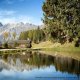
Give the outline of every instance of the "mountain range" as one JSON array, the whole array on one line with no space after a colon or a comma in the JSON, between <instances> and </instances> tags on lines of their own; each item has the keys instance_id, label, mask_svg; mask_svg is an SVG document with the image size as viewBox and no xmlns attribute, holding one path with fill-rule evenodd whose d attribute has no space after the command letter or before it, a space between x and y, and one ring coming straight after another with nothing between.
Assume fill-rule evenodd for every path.
<instances>
[{"instance_id":1,"label":"mountain range","mask_svg":"<svg viewBox=\"0 0 80 80\"><path fill-rule=\"evenodd\" d=\"M9 34L8 39L10 40L14 39L13 38L12 32L13 34L15 31L16 35L16 39L18 39L21 32L26 31L33 29L37 29L39 27L37 25L26 23L24 24L23 22L17 23L11 23L5 24L3 25L0 21L0 42L3 42L4 40L4 35L3 37L4 33L4 32L8 32Z\"/></svg>"}]
</instances>

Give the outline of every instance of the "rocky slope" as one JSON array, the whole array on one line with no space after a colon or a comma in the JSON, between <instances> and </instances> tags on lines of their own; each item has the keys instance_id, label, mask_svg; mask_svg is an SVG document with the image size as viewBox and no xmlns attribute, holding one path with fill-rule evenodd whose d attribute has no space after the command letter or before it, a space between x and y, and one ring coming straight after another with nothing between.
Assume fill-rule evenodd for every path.
<instances>
[{"instance_id":1,"label":"rocky slope","mask_svg":"<svg viewBox=\"0 0 80 80\"><path fill-rule=\"evenodd\" d=\"M9 40L13 39L13 37L12 33L16 32L14 33L16 33L16 38L17 40L21 32L33 29L35 29L39 26L27 23L25 24L21 22L20 23L16 23L12 24L9 23L4 25L1 23L0 24L0 42L4 41L3 33L4 34L6 32L10 33L9 34L8 38Z\"/></svg>"}]
</instances>

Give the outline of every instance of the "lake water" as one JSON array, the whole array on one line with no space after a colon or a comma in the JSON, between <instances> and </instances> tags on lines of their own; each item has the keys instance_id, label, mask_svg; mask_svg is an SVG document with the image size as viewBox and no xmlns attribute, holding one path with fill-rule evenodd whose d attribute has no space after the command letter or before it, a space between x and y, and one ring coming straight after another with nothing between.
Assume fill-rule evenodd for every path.
<instances>
[{"instance_id":1,"label":"lake water","mask_svg":"<svg viewBox=\"0 0 80 80\"><path fill-rule=\"evenodd\" d=\"M5 54L1 55L0 53L0 80L80 80L80 61L70 58L64 57L55 57L43 54L41 54L38 52L23 52L23 55L22 53L14 54Z\"/></svg>"}]
</instances>

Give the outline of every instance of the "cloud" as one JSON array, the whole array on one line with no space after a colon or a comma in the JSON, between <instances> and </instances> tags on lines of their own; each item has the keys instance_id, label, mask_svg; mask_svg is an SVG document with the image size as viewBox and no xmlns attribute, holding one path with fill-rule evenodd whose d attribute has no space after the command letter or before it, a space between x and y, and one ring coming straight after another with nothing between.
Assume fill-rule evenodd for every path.
<instances>
[{"instance_id":1,"label":"cloud","mask_svg":"<svg viewBox=\"0 0 80 80\"><path fill-rule=\"evenodd\" d=\"M17 11L9 10L1 10L0 8L0 22L4 23L2 24L12 23L16 23L20 22L27 23L31 23L39 25L43 23L42 22L37 20L36 18L32 17L33 16L19 14Z\"/></svg>"},{"instance_id":2,"label":"cloud","mask_svg":"<svg viewBox=\"0 0 80 80\"><path fill-rule=\"evenodd\" d=\"M0 21L1 22L4 24L11 23L15 23L16 21L17 20L13 17L11 18L1 18Z\"/></svg>"},{"instance_id":3,"label":"cloud","mask_svg":"<svg viewBox=\"0 0 80 80\"><path fill-rule=\"evenodd\" d=\"M18 17L18 21L16 22L20 21L18 22L30 23L32 22L33 18L34 17L23 15L19 15Z\"/></svg>"},{"instance_id":4,"label":"cloud","mask_svg":"<svg viewBox=\"0 0 80 80\"><path fill-rule=\"evenodd\" d=\"M0 16L11 16L15 14L17 12L10 10L0 10Z\"/></svg>"},{"instance_id":5,"label":"cloud","mask_svg":"<svg viewBox=\"0 0 80 80\"><path fill-rule=\"evenodd\" d=\"M33 21L32 22L33 18L25 15L17 15L19 16L6 17L0 16L0 22L4 23L2 24L12 23L16 23L20 22L27 23L32 23Z\"/></svg>"},{"instance_id":6,"label":"cloud","mask_svg":"<svg viewBox=\"0 0 80 80\"><path fill-rule=\"evenodd\" d=\"M26 23L31 23L37 25L41 25L43 23L40 21L35 20L33 17L18 15L20 16L14 17L9 17L7 18L3 17L1 18L0 16L0 22L4 23L2 24L13 23L17 23L21 22Z\"/></svg>"},{"instance_id":7,"label":"cloud","mask_svg":"<svg viewBox=\"0 0 80 80\"><path fill-rule=\"evenodd\" d=\"M9 4L13 4L17 2L17 1L20 2L27 1L25 0L3 0L3 3Z\"/></svg>"},{"instance_id":8,"label":"cloud","mask_svg":"<svg viewBox=\"0 0 80 80\"><path fill-rule=\"evenodd\" d=\"M12 16L15 16L16 12L17 11L9 10L4 10L0 9L0 22L4 23L3 24L11 22L15 22L15 17Z\"/></svg>"}]
</instances>

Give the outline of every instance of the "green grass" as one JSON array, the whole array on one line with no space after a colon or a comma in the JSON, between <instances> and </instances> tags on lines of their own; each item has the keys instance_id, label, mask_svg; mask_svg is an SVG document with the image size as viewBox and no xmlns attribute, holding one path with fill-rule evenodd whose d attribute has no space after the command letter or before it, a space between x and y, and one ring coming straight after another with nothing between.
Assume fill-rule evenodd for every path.
<instances>
[{"instance_id":1,"label":"green grass","mask_svg":"<svg viewBox=\"0 0 80 80\"><path fill-rule=\"evenodd\" d=\"M56 53L56 56L64 56L69 57L80 60L80 47L74 47L74 43L66 43L62 45L59 43L52 43L49 41L45 41L47 42L43 42L39 44L35 44L34 43L33 48L37 49L41 49L41 52L45 54L52 55L54 56Z\"/></svg>"},{"instance_id":2,"label":"green grass","mask_svg":"<svg viewBox=\"0 0 80 80\"><path fill-rule=\"evenodd\" d=\"M7 50L2 49L0 50L0 54L7 53L11 54L14 53L26 51L41 51L43 53L44 51L44 54L53 55L54 57L55 53L57 55L70 57L80 60L80 47L74 47L74 43L66 43L62 45L59 43L53 43L49 41L45 41L47 42L42 42L38 44L33 44L33 47L31 48L26 48L20 49L22 48L18 49L11 49L13 50L9 49L5 49Z\"/></svg>"},{"instance_id":3,"label":"green grass","mask_svg":"<svg viewBox=\"0 0 80 80\"><path fill-rule=\"evenodd\" d=\"M53 55L53 57L56 53L56 56L61 56L70 57L74 59L76 59L80 61L80 47L78 48L73 47L75 48L72 47L66 48L64 47L65 48L60 47L56 47L54 48L46 48L42 49L42 52L46 53L44 54Z\"/></svg>"},{"instance_id":4,"label":"green grass","mask_svg":"<svg viewBox=\"0 0 80 80\"><path fill-rule=\"evenodd\" d=\"M51 48L41 48L41 50L48 51L60 52L73 53L80 53L80 46L79 48L75 47L55 47Z\"/></svg>"},{"instance_id":5,"label":"green grass","mask_svg":"<svg viewBox=\"0 0 80 80\"><path fill-rule=\"evenodd\" d=\"M74 53L80 53L80 47L74 47L74 42L72 43L66 43L62 45L59 43L52 43L49 41L45 41L47 42L42 42L38 44L33 44L33 49L40 49L46 51L52 51L57 52L55 51L59 52L63 52Z\"/></svg>"}]
</instances>

